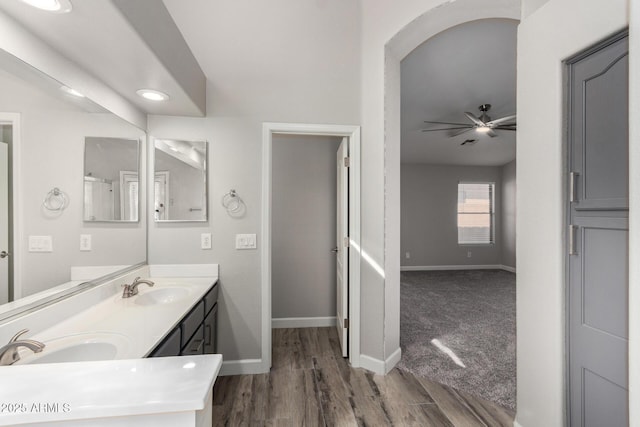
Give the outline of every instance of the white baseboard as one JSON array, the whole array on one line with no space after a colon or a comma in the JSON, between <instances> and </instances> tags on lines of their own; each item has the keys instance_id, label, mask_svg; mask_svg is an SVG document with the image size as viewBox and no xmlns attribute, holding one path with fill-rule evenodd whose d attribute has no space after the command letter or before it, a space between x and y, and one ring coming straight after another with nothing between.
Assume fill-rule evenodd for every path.
<instances>
[{"instance_id":1,"label":"white baseboard","mask_svg":"<svg viewBox=\"0 0 640 427\"><path fill-rule=\"evenodd\" d=\"M516 272L515 268L509 266L501 265L495 264L497 265L445 265L423 266L401 266L400 271L441 271L466 270L504 270L509 271L514 273Z\"/></svg>"},{"instance_id":2,"label":"white baseboard","mask_svg":"<svg viewBox=\"0 0 640 427\"><path fill-rule=\"evenodd\" d=\"M400 347L394 351L385 361L385 374L389 372L400 362L402 353L401 354L401 349Z\"/></svg>"},{"instance_id":3,"label":"white baseboard","mask_svg":"<svg viewBox=\"0 0 640 427\"><path fill-rule=\"evenodd\" d=\"M242 375L246 375L268 373L270 368L263 366L262 359L245 359L241 360L237 360L223 361L219 376Z\"/></svg>"},{"instance_id":4,"label":"white baseboard","mask_svg":"<svg viewBox=\"0 0 640 427\"><path fill-rule=\"evenodd\" d=\"M286 318L272 318L272 328L298 328L321 327L327 327L336 326L337 322L335 315L334 317L308 317Z\"/></svg>"},{"instance_id":5,"label":"white baseboard","mask_svg":"<svg viewBox=\"0 0 640 427\"><path fill-rule=\"evenodd\" d=\"M381 375L385 375L385 362L381 360L365 355L360 355L360 367Z\"/></svg>"},{"instance_id":6,"label":"white baseboard","mask_svg":"<svg viewBox=\"0 0 640 427\"><path fill-rule=\"evenodd\" d=\"M502 264L501 269L509 272L516 273L516 268L514 267L509 266L505 265L503 265Z\"/></svg>"}]
</instances>

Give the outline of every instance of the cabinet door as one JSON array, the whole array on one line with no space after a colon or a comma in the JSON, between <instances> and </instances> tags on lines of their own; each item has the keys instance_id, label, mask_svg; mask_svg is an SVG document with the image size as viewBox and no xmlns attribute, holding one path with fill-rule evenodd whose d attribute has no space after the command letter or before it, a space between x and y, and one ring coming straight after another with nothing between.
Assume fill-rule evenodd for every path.
<instances>
[{"instance_id":1,"label":"cabinet door","mask_svg":"<svg viewBox=\"0 0 640 427\"><path fill-rule=\"evenodd\" d=\"M204 323L204 332L205 336L204 351L205 354L215 354L217 350L217 315L218 307L216 303L206 317Z\"/></svg>"},{"instance_id":2,"label":"cabinet door","mask_svg":"<svg viewBox=\"0 0 640 427\"><path fill-rule=\"evenodd\" d=\"M184 348L188 342L197 330L202 324L204 320L204 301L201 300L194 308L184 319L181 324L182 334L182 347Z\"/></svg>"},{"instance_id":3,"label":"cabinet door","mask_svg":"<svg viewBox=\"0 0 640 427\"><path fill-rule=\"evenodd\" d=\"M172 331L164 341L151 353L149 357L162 357L179 356L181 352L181 333L180 328L177 328Z\"/></svg>"},{"instance_id":4,"label":"cabinet door","mask_svg":"<svg viewBox=\"0 0 640 427\"><path fill-rule=\"evenodd\" d=\"M181 355L197 355L204 354L204 328L202 323L191 339L184 347L182 350Z\"/></svg>"}]
</instances>

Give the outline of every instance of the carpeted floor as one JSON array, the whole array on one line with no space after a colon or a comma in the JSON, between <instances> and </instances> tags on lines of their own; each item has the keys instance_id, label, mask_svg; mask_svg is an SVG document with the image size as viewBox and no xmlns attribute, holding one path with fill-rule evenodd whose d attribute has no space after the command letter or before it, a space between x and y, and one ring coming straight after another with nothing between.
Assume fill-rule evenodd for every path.
<instances>
[{"instance_id":1,"label":"carpeted floor","mask_svg":"<svg viewBox=\"0 0 640 427\"><path fill-rule=\"evenodd\" d=\"M399 368L490 400L515 411L516 373L515 349L516 345L515 274L497 270L474 270L470 271L426 271L401 273L401 338L402 358Z\"/></svg>"}]
</instances>

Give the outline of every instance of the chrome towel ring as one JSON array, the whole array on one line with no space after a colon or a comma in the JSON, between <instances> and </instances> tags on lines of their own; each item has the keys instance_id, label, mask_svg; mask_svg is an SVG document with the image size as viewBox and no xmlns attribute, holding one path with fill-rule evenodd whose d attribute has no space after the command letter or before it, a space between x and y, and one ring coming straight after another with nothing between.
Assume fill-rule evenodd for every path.
<instances>
[{"instance_id":1,"label":"chrome towel ring","mask_svg":"<svg viewBox=\"0 0 640 427\"><path fill-rule=\"evenodd\" d=\"M232 189L222 197L222 206L226 209L229 214L237 213L242 210L244 203L240 197L239 197L234 189Z\"/></svg>"},{"instance_id":2,"label":"chrome towel ring","mask_svg":"<svg viewBox=\"0 0 640 427\"><path fill-rule=\"evenodd\" d=\"M65 194L58 187L54 187L45 197L42 204L46 209L50 211L61 212L66 208L67 204L67 200Z\"/></svg>"}]
</instances>

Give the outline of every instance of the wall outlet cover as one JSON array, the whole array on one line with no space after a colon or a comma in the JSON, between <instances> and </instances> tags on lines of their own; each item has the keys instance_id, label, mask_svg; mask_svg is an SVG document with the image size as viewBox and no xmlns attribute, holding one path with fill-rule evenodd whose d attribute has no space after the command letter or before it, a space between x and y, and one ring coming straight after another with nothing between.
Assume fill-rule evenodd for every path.
<instances>
[{"instance_id":1,"label":"wall outlet cover","mask_svg":"<svg viewBox=\"0 0 640 427\"><path fill-rule=\"evenodd\" d=\"M201 249L206 250L211 249L212 247L212 242L211 233L202 233L201 236Z\"/></svg>"},{"instance_id":2,"label":"wall outlet cover","mask_svg":"<svg viewBox=\"0 0 640 427\"><path fill-rule=\"evenodd\" d=\"M80 237L80 251L91 251L92 249L92 235L88 234L81 234Z\"/></svg>"}]
</instances>

